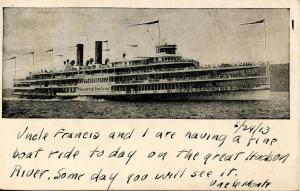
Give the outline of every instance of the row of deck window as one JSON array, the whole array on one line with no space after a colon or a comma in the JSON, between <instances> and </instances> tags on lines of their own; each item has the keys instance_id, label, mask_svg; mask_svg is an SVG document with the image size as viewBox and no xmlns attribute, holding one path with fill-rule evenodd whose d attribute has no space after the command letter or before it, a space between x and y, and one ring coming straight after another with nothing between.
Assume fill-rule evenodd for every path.
<instances>
[{"instance_id":1,"label":"row of deck window","mask_svg":"<svg viewBox=\"0 0 300 191\"><path fill-rule=\"evenodd\" d=\"M127 65L138 65L151 63L168 62L175 61L179 61L182 59L179 57L163 57L159 58L156 58L141 60L126 61L122 62L116 62L112 63L113 68L114 66Z\"/></svg>"},{"instance_id":2,"label":"row of deck window","mask_svg":"<svg viewBox=\"0 0 300 191\"><path fill-rule=\"evenodd\" d=\"M98 83L105 82L109 82L109 78L92 78L88 79L84 79L80 80L80 83Z\"/></svg>"},{"instance_id":3,"label":"row of deck window","mask_svg":"<svg viewBox=\"0 0 300 191\"><path fill-rule=\"evenodd\" d=\"M78 83L100 83L111 82L115 81L116 84L129 83L139 82L144 80L153 81L158 81L158 79L162 79L169 80L169 79L178 80L193 79L196 77L197 79L201 78L224 78L249 76L266 75L266 70L265 66L260 68L255 68L244 70L235 70L223 72L217 71L213 71L208 73L204 75L195 75L194 73L190 73L162 74L149 75L129 76L123 76L112 78L97 78L83 79L77 80L79 79L73 79L54 81L41 81L30 83L32 84L16 83L13 85L16 87L27 87L32 86L43 87L51 87L51 85L57 86L70 85L75 85Z\"/></svg>"},{"instance_id":4,"label":"row of deck window","mask_svg":"<svg viewBox=\"0 0 300 191\"><path fill-rule=\"evenodd\" d=\"M126 76L116 77L115 79L116 83L126 82L135 81L146 80L151 78L158 79L171 79L176 78L181 79L198 78L202 79L209 78L223 78L238 77L255 76L266 75L266 68L251 68L253 69L241 70L236 70L223 72L221 71L211 71L205 74L206 75L201 75L193 73L158 73L149 77L148 75L130 76ZM131 72L134 73L138 73L136 72Z\"/></svg>"},{"instance_id":5,"label":"row of deck window","mask_svg":"<svg viewBox=\"0 0 300 191\"><path fill-rule=\"evenodd\" d=\"M194 88L204 90L214 89L220 87L224 88L225 89L245 89L254 87L258 84L264 82L264 79L252 79L250 80L243 80L243 82L239 81L222 82L204 83L164 83L152 84L133 86L113 86L112 89L114 91L127 91L131 90L138 91L159 90L166 90L175 89L177 90L192 89Z\"/></svg>"}]
</instances>

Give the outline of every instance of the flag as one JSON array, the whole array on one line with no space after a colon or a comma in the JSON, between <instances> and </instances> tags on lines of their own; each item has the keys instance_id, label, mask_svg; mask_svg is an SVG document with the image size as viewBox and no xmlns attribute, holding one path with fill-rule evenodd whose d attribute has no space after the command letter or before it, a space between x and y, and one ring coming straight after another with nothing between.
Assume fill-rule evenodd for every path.
<instances>
[{"instance_id":1,"label":"flag","mask_svg":"<svg viewBox=\"0 0 300 191\"><path fill-rule=\"evenodd\" d=\"M142 25L147 25L159 23L159 20L155 20L157 21L153 21L144 23L135 24L127 26L129 27Z\"/></svg>"},{"instance_id":2,"label":"flag","mask_svg":"<svg viewBox=\"0 0 300 191\"><path fill-rule=\"evenodd\" d=\"M52 49L50 49L45 52L50 52L54 50Z\"/></svg>"},{"instance_id":3,"label":"flag","mask_svg":"<svg viewBox=\"0 0 300 191\"><path fill-rule=\"evenodd\" d=\"M16 59L16 56L9 58L2 61L6 61Z\"/></svg>"},{"instance_id":4,"label":"flag","mask_svg":"<svg viewBox=\"0 0 300 191\"><path fill-rule=\"evenodd\" d=\"M61 54L59 55L54 55L56 56L63 57L63 55Z\"/></svg>"},{"instance_id":5,"label":"flag","mask_svg":"<svg viewBox=\"0 0 300 191\"><path fill-rule=\"evenodd\" d=\"M24 53L27 54L34 54L34 52L27 52L29 53Z\"/></svg>"},{"instance_id":6,"label":"flag","mask_svg":"<svg viewBox=\"0 0 300 191\"><path fill-rule=\"evenodd\" d=\"M129 45L127 46L134 47L138 47L138 45Z\"/></svg>"},{"instance_id":7,"label":"flag","mask_svg":"<svg viewBox=\"0 0 300 191\"><path fill-rule=\"evenodd\" d=\"M257 21L253 22L240 24L241 25L246 25L255 24L264 23L264 20L266 19L264 19Z\"/></svg>"}]
</instances>

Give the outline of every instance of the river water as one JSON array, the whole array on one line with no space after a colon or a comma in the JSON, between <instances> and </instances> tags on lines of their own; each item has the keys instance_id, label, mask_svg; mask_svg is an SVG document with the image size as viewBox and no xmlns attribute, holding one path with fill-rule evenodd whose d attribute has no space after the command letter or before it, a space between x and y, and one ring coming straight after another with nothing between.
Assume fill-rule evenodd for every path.
<instances>
[{"instance_id":1,"label":"river water","mask_svg":"<svg viewBox=\"0 0 300 191\"><path fill-rule=\"evenodd\" d=\"M3 97L2 117L6 118L64 118L107 119L135 119L139 118L148 119L158 118L165 119L289 119L290 115L290 109L289 92L272 92L269 100L259 101L203 101L181 102L126 102L118 101L96 100L77 100L59 100L55 99L47 100L36 100L20 99L12 97Z\"/></svg>"}]
</instances>

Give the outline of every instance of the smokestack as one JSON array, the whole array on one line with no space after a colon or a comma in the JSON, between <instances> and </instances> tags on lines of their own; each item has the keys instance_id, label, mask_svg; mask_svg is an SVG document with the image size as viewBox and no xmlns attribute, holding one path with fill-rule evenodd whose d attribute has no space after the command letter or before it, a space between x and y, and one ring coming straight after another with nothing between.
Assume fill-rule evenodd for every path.
<instances>
[{"instance_id":1,"label":"smokestack","mask_svg":"<svg viewBox=\"0 0 300 191\"><path fill-rule=\"evenodd\" d=\"M84 45L82 44L78 44L76 45L77 49L77 65L82 66L83 66L83 53Z\"/></svg>"},{"instance_id":2,"label":"smokestack","mask_svg":"<svg viewBox=\"0 0 300 191\"><path fill-rule=\"evenodd\" d=\"M102 41L95 41L95 64L102 64Z\"/></svg>"}]
</instances>

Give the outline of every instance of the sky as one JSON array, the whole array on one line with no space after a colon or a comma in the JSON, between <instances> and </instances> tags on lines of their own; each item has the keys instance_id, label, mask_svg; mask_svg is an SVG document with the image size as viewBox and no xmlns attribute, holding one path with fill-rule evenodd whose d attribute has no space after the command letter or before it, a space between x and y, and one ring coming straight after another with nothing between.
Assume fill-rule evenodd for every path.
<instances>
[{"instance_id":1,"label":"sky","mask_svg":"<svg viewBox=\"0 0 300 191\"><path fill-rule=\"evenodd\" d=\"M63 59L75 60L76 50L74 46L78 43L84 43L84 61L94 56L94 46L96 40L108 40L109 52L104 52L104 58L108 57L112 60L120 59L125 52L128 57L141 56L150 56L155 54L155 46L158 42L158 28L156 24L136 27L128 27L128 25L159 20L161 43L175 43L178 47L178 53L184 57L198 60L202 65L250 61L255 62L266 61L265 52L267 52L267 60L272 64L289 63L289 9L149 9L107 8L4 8L4 15L3 60L16 56L17 68L17 78L25 77L32 69L32 55L25 55L25 53L35 51L35 71L42 69L63 69ZM11 87L14 76L14 64L12 60L3 62L3 88ZM265 18L265 23L250 25L239 25L243 23L258 21ZM54 55L65 55L62 57L54 56L52 66L51 52L45 52L49 49L54 49ZM137 44L138 48L129 47L130 44ZM267 48L265 50L265 31Z\"/></svg>"}]
</instances>

